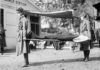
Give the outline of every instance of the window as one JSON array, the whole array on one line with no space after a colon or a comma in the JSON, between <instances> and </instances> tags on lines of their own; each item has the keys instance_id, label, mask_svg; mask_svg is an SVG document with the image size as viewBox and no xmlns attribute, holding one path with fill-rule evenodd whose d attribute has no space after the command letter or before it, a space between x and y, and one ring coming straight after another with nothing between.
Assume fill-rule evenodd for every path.
<instances>
[{"instance_id":1,"label":"window","mask_svg":"<svg viewBox=\"0 0 100 70\"><path fill-rule=\"evenodd\" d=\"M40 17L34 16L30 16L30 21L36 23L40 22L39 21L38 22L39 18Z\"/></svg>"},{"instance_id":2,"label":"window","mask_svg":"<svg viewBox=\"0 0 100 70\"><path fill-rule=\"evenodd\" d=\"M39 33L40 31L40 26L39 22L40 18L39 16L30 16L31 28L32 32L33 32L37 35L41 34Z\"/></svg>"}]
</instances>

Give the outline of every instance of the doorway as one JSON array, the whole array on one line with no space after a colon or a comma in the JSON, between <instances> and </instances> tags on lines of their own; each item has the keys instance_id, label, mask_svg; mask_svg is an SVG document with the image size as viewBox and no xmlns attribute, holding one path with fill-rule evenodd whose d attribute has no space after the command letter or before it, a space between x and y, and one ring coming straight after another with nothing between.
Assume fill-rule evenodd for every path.
<instances>
[{"instance_id":1,"label":"doorway","mask_svg":"<svg viewBox=\"0 0 100 70\"><path fill-rule=\"evenodd\" d=\"M0 52L3 51L5 46L6 46L5 37L5 36L4 23L4 9L1 9L0 7L0 38L1 36L0 41Z\"/></svg>"}]
</instances>

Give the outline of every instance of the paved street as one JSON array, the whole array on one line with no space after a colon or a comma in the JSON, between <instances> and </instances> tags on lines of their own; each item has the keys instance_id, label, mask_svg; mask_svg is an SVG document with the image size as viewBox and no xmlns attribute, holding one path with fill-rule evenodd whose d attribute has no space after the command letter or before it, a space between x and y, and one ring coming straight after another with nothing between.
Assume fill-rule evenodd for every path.
<instances>
[{"instance_id":1,"label":"paved street","mask_svg":"<svg viewBox=\"0 0 100 70\"><path fill-rule=\"evenodd\" d=\"M31 53L29 55L30 66L25 68L22 67L23 63L23 57L22 55L18 56L17 57L15 52L7 52L3 55L0 55L0 70L100 70L100 48L95 48L91 50L90 59L90 61L88 62L84 62L82 61L83 55L83 53L79 51L75 52L74 52L71 50L65 49L56 51L55 49L49 48L50 49L43 50L39 50L31 51Z\"/></svg>"}]
</instances>

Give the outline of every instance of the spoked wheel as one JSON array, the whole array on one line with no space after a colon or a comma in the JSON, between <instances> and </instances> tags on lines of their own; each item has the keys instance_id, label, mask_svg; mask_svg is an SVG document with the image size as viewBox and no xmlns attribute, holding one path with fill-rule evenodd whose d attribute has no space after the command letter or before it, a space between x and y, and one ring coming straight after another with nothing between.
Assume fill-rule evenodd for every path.
<instances>
[{"instance_id":1,"label":"spoked wheel","mask_svg":"<svg viewBox=\"0 0 100 70\"><path fill-rule=\"evenodd\" d=\"M60 42L59 41L55 41L54 43L53 41L53 45L56 50L59 50L60 48Z\"/></svg>"},{"instance_id":2,"label":"spoked wheel","mask_svg":"<svg viewBox=\"0 0 100 70\"><path fill-rule=\"evenodd\" d=\"M4 47L0 47L0 52L3 56L4 51Z\"/></svg>"}]
</instances>

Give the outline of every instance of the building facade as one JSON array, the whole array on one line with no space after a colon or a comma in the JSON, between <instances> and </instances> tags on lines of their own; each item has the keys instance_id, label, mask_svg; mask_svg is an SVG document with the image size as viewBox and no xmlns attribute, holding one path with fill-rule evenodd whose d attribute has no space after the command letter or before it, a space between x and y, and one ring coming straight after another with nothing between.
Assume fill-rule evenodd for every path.
<instances>
[{"instance_id":1,"label":"building facade","mask_svg":"<svg viewBox=\"0 0 100 70\"><path fill-rule=\"evenodd\" d=\"M18 20L19 16L16 10L17 9L20 7L21 7L25 10L29 11L30 12L40 12L40 9L35 6L36 5L31 4L31 2L27 0L0 0L1 1L0 4L0 15L1 13L0 18L0 23L4 29L5 31L5 39L7 48L15 48L16 44L16 40L17 30L18 21L19 19ZM32 15L33 16L29 15L27 16L29 17L31 24L32 28L31 28L35 33L39 34L39 30L38 27L39 29L39 21L37 20L38 21L34 20L34 19L38 18L36 17ZM37 30L38 30L38 32L36 32Z\"/></svg>"}]
</instances>

